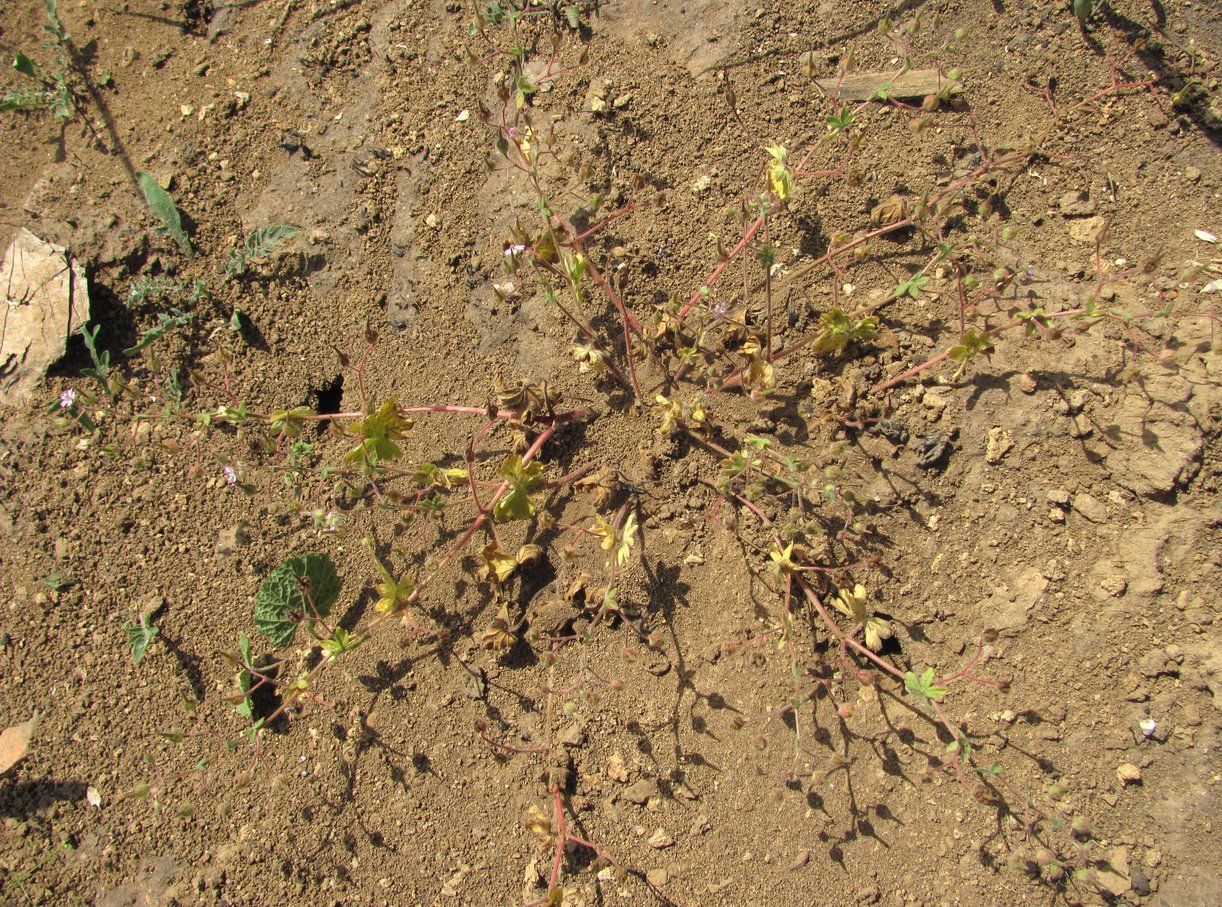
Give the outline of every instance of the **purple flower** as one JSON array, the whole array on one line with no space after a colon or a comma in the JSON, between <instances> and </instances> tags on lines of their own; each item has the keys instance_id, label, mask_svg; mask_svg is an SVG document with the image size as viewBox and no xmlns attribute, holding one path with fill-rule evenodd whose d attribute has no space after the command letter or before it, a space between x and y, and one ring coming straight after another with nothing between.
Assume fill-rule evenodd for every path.
<instances>
[{"instance_id":1,"label":"purple flower","mask_svg":"<svg viewBox=\"0 0 1222 907\"><path fill-rule=\"evenodd\" d=\"M59 408L64 409L71 408L74 404L76 396L75 390L71 388L68 388L61 393L59 400Z\"/></svg>"},{"instance_id":2,"label":"purple flower","mask_svg":"<svg viewBox=\"0 0 1222 907\"><path fill-rule=\"evenodd\" d=\"M222 470L225 481L228 485L234 485L237 483L238 479L236 471L231 465L225 465Z\"/></svg>"}]
</instances>

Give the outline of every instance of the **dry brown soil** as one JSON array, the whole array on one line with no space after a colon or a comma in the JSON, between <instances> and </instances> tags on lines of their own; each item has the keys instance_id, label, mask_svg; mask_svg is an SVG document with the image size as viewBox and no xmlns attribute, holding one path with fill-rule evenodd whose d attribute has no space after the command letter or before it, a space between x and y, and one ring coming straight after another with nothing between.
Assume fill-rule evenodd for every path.
<instances>
[{"instance_id":1,"label":"dry brown soil","mask_svg":"<svg viewBox=\"0 0 1222 907\"><path fill-rule=\"evenodd\" d=\"M616 858L621 873L573 845L561 865L566 904L786 905L1131 903L1176 906L1222 904L1219 810L1219 361L1206 268L1219 253L1194 230L1222 234L1221 21L1211 0L1112 0L1084 32L1063 0L758 1L617 0L580 6L581 28L559 27L561 72L530 99L536 124L551 121L572 166L547 169L552 186L608 194L608 207L665 193L587 240L589 254L644 322L668 298L688 299L740 235L739 209L760 195L767 144L812 149L835 105L815 88L852 54L857 72L898 70L904 41L916 66L961 70L963 94L934 113L878 102L859 109L854 177L807 175L773 221L778 346L812 339L836 289L843 307L876 306L880 336L834 356L803 349L778 364L775 397L709 393L720 444L755 433L859 497L858 528L817 553L892 619L891 664L952 674L995 627L977 672L1010 688L958 683L943 702L1006 784L982 802L947 767L946 741L902 684L861 687L804 607L783 639L783 594L765 569L771 536L748 509L713 492L719 458L687 435L661 436L653 395L695 399L695 383L667 389L660 359L636 359L644 399L576 369L572 328L527 274L506 277L503 252L515 222L538 224L536 199L496 154L479 107L494 109L511 61L467 33L471 7L439 0L61 0L79 109L64 121L42 111L0 114L0 241L26 226L87 266L94 323L132 397L87 405L98 431L61 426L53 409L63 390L96 391L79 337L33 399L0 413L0 726L42 715L27 758L0 778L0 900L13 904L522 904L543 899L553 851L527 824L533 806L554 820L548 778L559 779L568 829ZM345 578L338 609L347 627L370 623L377 573L364 537L396 568L419 572L457 539L473 511L457 494L440 524L338 499L318 468L337 464L352 438L308 430L314 449L297 484L284 481L287 462L226 425L195 435L195 417L228 402L223 383L255 413L313 405L364 347L367 325L381 332L362 375L371 401L485 406L496 376L543 381L592 415L544 446L547 475L610 466L642 531L617 585L627 618L560 647L522 639L505 655L480 646L499 605L472 573L483 534L427 586L414 617L446 635L426 639L392 620L315 680L316 701L250 743L232 703L234 650L263 577L286 556L327 552ZM945 362L879 395L869 389L957 342L960 309L952 270L933 266L919 297L884 302L893 288L933 260L937 239L909 229L813 268L835 237L870 231L872 209L896 193L915 200L1006 154L1018 163L972 181L944 223L946 240L988 281L1004 266L1012 278L994 306L1080 308L1092 294L1133 323L1062 321L1046 332L1008 331L957 380ZM501 528L506 547L540 540L548 560L509 595L543 635L589 624L560 593L582 569L605 585L606 553L570 530L593 522L591 495L562 487L540 505L556 523ZM1092 828L1076 839L1044 820L1044 840L1092 878L1048 882L1011 865L1024 851L1022 795L1051 817L1082 815ZM478 415L424 415L403 442L406 459L461 465ZM0 0L0 50L51 65L41 0ZM189 261L161 234L135 187L136 170L164 181L186 218L197 255ZM301 231L238 281L217 276L236 240L272 221ZM749 249L715 285L714 297L763 324L762 269ZM137 277L169 274L212 282L212 298L123 304ZM543 9L488 35L545 62L556 20ZM624 365L619 316L590 281L585 313ZM131 358L120 352L175 304L196 318ZM476 469L489 480L513 438L501 428L480 439ZM161 631L136 666L124 627L145 611ZM303 632L285 654L287 675L318 658ZM165 415L167 376L176 369L186 389L180 415ZM811 171L841 163L844 141L816 152ZM843 503L820 511L833 538L845 528ZM919 465L928 438L947 447L932 469ZM359 407L356 377L347 370L341 406ZM314 510L342 517L340 533L318 528ZM557 191L557 215L577 207Z\"/></svg>"}]
</instances>

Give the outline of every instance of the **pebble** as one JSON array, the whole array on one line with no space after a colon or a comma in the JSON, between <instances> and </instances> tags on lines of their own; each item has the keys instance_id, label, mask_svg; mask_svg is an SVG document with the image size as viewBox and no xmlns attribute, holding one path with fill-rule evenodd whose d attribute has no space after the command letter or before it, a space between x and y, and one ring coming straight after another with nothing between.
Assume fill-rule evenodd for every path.
<instances>
[{"instance_id":1,"label":"pebble","mask_svg":"<svg viewBox=\"0 0 1222 907\"><path fill-rule=\"evenodd\" d=\"M669 880L669 874L667 870L663 868L650 869L646 873L646 878L649 884L655 887L661 887L666 885Z\"/></svg>"},{"instance_id":2,"label":"pebble","mask_svg":"<svg viewBox=\"0 0 1222 907\"><path fill-rule=\"evenodd\" d=\"M1073 509L1090 522L1095 523L1103 523L1107 521L1107 509L1103 503L1091 495L1083 492L1078 494L1073 498L1072 505Z\"/></svg>"},{"instance_id":3,"label":"pebble","mask_svg":"<svg viewBox=\"0 0 1222 907\"><path fill-rule=\"evenodd\" d=\"M1140 896L1147 896L1150 892L1150 884L1149 879L1145 872L1139 867L1135 867L1131 870L1130 879L1131 889Z\"/></svg>"},{"instance_id":4,"label":"pebble","mask_svg":"<svg viewBox=\"0 0 1222 907\"><path fill-rule=\"evenodd\" d=\"M1047 490L1045 498L1049 503L1061 507L1069 505L1071 498L1070 494L1065 488L1055 488Z\"/></svg>"},{"instance_id":5,"label":"pebble","mask_svg":"<svg viewBox=\"0 0 1222 907\"><path fill-rule=\"evenodd\" d=\"M1189 166L1185 168L1184 174L1186 179L1191 182L1196 182L1200 179L1201 175L1200 169L1194 166Z\"/></svg>"},{"instance_id":6,"label":"pebble","mask_svg":"<svg viewBox=\"0 0 1222 907\"><path fill-rule=\"evenodd\" d=\"M609 778L614 781L621 783L626 783L629 776L622 756L618 753L612 753L607 760L607 773Z\"/></svg>"},{"instance_id":7,"label":"pebble","mask_svg":"<svg viewBox=\"0 0 1222 907\"><path fill-rule=\"evenodd\" d=\"M1117 767L1116 773L1117 777L1124 785L1128 785L1141 783L1142 777L1140 769L1135 765L1131 763L1124 763Z\"/></svg>"},{"instance_id":8,"label":"pebble","mask_svg":"<svg viewBox=\"0 0 1222 907\"><path fill-rule=\"evenodd\" d=\"M647 842L650 846L656 849L662 849L675 845L675 839L661 827L658 827L650 837Z\"/></svg>"},{"instance_id":9,"label":"pebble","mask_svg":"<svg viewBox=\"0 0 1222 907\"><path fill-rule=\"evenodd\" d=\"M624 790L623 795L628 801L642 806L652 797L656 796L658 792L656 780L652 779L641 779Z\"/></svg>"},{"instance_id":10,"label":"pebble","mask_svg":"<svg viewBox=\"0 0 1222 907\"><path fill-rule=\"evenodd\" d=\"M988 430L985 455L986 463L993 465L998 464L1014 446L1014 442L1009 434L1003 427L993 427Z\"/></svg>"}]
</instances>

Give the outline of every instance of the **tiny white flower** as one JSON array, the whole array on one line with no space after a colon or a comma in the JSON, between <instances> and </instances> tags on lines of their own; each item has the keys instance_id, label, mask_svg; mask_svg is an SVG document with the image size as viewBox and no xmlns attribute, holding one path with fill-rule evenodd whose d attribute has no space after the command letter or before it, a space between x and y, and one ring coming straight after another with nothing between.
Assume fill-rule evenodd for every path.
<instances>
[{"instance_id":1,"label":"tiny white flower","mask_svg":"<svg viewBox=\"0 0 1222 907\"><path fill-rule=\"evenodd\" d=\"M91 807L98 808L101 806L102 800L100 792L95 787L91 786L87 788L86 795L86 800Z\"/></svg>"},{"instance_id":2,"label":"tiny white flower","mask_svg":"<svg viewBox=\"0 0 1222 907\"><path fill-rule=\"evenodd\" d=\"M526 245L514 244L507 247L503 253L506 258L516 256L522 253L526 250Z\"/></svg>"}]
</instances>

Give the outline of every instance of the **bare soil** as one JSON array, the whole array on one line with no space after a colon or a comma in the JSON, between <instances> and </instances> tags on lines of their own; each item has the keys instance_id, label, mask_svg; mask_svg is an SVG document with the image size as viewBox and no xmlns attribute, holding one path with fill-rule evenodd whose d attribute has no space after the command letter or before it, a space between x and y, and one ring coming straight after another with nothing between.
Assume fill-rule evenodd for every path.
<instances>
[{"instance_id":1,"label":"bare soil","mask_svg":"<svg viewBox=\"0 0 1222 907\"><path fill-rule=\"evenodd\" d=\"M1222 23L1212 2L1111 0L1084 30L1063 0L733 3L715 0L583 3L575 31L543 9L488 33L545 60L558 25L561 73L530 98L536 123L550 121L575 163L545 175L616 204L664 194L590 237L587 250L644 322L668 299L688 300L740 236L739 210L760 194L768 144L809 148L838 106L817 89L851 54L858 72L897 72L904 39L916 66L961 70L963 90L951 106L921 114L921 97L863 106L853 177L805 176L775 224L778 347L813 338L828 306L876 306L880 337L831 357L804 351L778 364L778 392L761 403L729 390L709 395L714 417L810 461L859 498L859 532L820 555L866 589L896 630L884 656L901 668L952 674L996 628L976 672L1009 688L958 683L944 702L1009 786L981 803L948 767L947 741L901 684L861 685L805 612L782 642L784 595L766 568L771 537L749 510L713 491L720 457L687 435L661 435L652 397L668 391L659 362L637 360L643 396L577 371L572 327L526 276L507 277L504 251L515 223L537 218L536 198L496 154L480 106L496 111L510 61L467 32L471 8L438 0L62 0L80 110L62 121L43 111L0 114L0 241L26 227L87 266L93 321L135 399L95 402L96 433L58 423L59 394L91 389L79 337L34 399L0 413L0 727L42 715L28 756L0 779L0 899L11 904L526 904L545 897L553 850L528 825L534 807L554 820L550 782L560 777L568 830L614 856L623 873L575 845L563 860L564 904L787 905L1222 904L1219 810L1219 431L1222 403L1209 266L1218 249L1193 231L1222 234ZM236 396L256 412L360 403L354 370L371 327L380 334L362 375L371 400L484 407L494 379L543 381L592 415L544 446L548 477L609 466L642 531L618 588L626 619L596 626L562 594L582 571L605 585L607 555L588 538L561 554L597 511L588 494L561 487L543 505L555 523L501 529L506 544L543 543L547 561L510 594L536 632L501 654L480 644L500 605L473 574L482 535L426 589L416 615L445 635L424 639L392 621L316 680L316 702L249 742L232 700L235 650L262 579L290 554L324 551L340 566L345 627L372 617L377 573L365 536L396 569L438 558L465 528L472 509L456 502L439 524L338 500L317 467L338 464L353 439L319 430L303 477L286 483L286 460L224 425L198 434L194 418ZM954 274L936 268L918 297L886 301L892 289L931 262L937 239L909 230L872 241L864 258L811 266L837 239L867 232L893 194L916 200L978 167L982 154L1021 160L972 184L946 235L1018 304L1074 309L1092 295L1135 319L1005 334L957 380L946 362L876 395L870 389L956 343L960 325ZM195 318L134 357L120 353L156 322L157 306L123 304L139 276L211 280L211 299L175 301ZM1049 881L1010 864L1036 846L1021 829L1023 795L1051 816L1086 816L1092 831L1076 839L1044 822L1046 840L1092 879ZM479 416L422 415L403 443L407 460L461 466ZM0 0L0 50L51 65L40 1ZM137 170L161 179L186 217L196 254L188 261L157 227L135 184ZM243 278L221 285L217 275L238 239L273 221L301 230ZM716 295L762 324L762 269L749 252L716 285ZM592 293L586 314L624 363L618 314ZM161 634L136 666L124 628L149 613ZM489 480L514 439L503 429L484 437L477 464ZM184 377L181 417L163 415L171 370ZM302 633L288 656L287 674L318 657ZM314 511L341 516L342 532L318 527ZM551 647L576 625L587 641Z\"/></svg>"}]
</instances>

